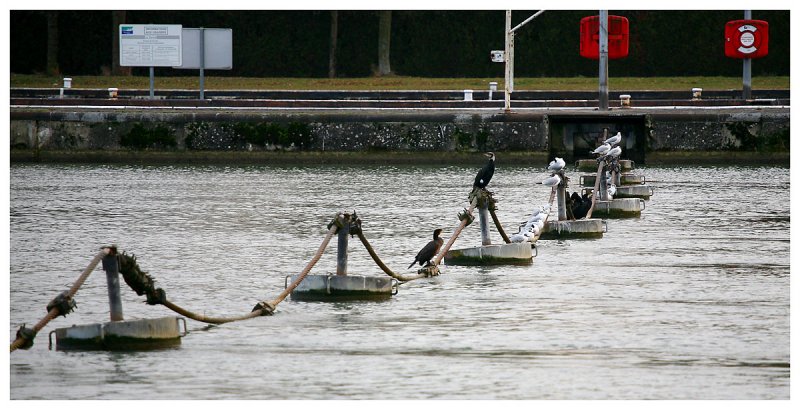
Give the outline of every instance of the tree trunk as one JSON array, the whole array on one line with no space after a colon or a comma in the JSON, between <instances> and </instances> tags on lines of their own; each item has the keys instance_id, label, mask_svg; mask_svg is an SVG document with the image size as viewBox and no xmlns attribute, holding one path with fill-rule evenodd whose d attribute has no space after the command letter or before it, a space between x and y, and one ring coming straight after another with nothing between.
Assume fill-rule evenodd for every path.
<instances>
[{"instance_id":1,"label":"tree trunk","mask_svg":"<svg viewBox=\"0 0 800 410\"><path fill-rule=\"evenodd\" d=\"M46 12L47 28L47 38L46 73L50 76L59 76L60 72L58 60L58 12L53 11Z\"/></svg>"},{"instance_id":2,"label":"tree trunk","mask_svg":"<svg viewBox=\"0 0 800 410\"><path fill-rule=\"evenodd\" d=\"M391 11L383 10L379 12L379 30L378 51L379 55L378 74L379 76L390 75L392 74L390 63L390 51L391 29Z\"/></svg>"},{"instance_id":3,"label":"tree trunk","mask_svg":"<svg viewBox=\"0 0 800 410\"><path fill-rule=\"evenodd\" d=\"M331 11L330 45L329 50L329 61L328 78L336 78L336 53L337 49L338 27L338 11Z\"/></svg>"},{"instance_id":4,"label":"tree trunk","mask_svg":"<svg viewBox=\"0 0 800 410\"><path fill-rule=\"evenodd\" d=\"M112 47L112 57L111 55L112 67L111 74L115 76L131 76L131 67L126 67L120 66L120 58L119 39L120 31L119 26L126 23L126 11L112 11L112 28L114 33Z\"/></svg>"}]
</instances>

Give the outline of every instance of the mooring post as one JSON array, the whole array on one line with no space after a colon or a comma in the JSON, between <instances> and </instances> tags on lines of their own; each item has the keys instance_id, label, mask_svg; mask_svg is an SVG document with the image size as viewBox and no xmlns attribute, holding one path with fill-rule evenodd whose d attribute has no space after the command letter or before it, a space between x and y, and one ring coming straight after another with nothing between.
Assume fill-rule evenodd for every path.
<instances>
[{"instance_id":1,"label":"mooring post","mask_svg":"<svg viewBox=\"0 0 800 410\"><path fill-rule=\"evenodd\" d=\"M337 256L337 268L336 275L347 276L348 245L351 219L349 214L340 214L339 219L343 225L338 231Z\"/></svg>"},{"instance_id":2,"label":"mooring post","mask_svg":"<svg viewBox=\"0 0 800 410\"><path fill-rule=\"evenodd\" d=\"M106 273L108 293L109 298L110 316L110 321L120 321L124 320L121 298L119 278L119 268L116 249L115 247L110 247L110 252L102 258L102 266Z\"/></svg>"},{"instance_id":3,"label":"mooring post","mask_svg":"<svg viewBox=\"0 0 800 410\"><path fill-rule=\"evenodd\" d=\"M566 184L565 179L563 175L561 175L561 182L557 186L558 215L558 220L561 221L567 220L566 205Z\"/></svg>"},{"instance_id":4,"label":"mooring post","mask_svg":"<svg viewBox=\"0 0 800 410\"><path fill-rule=\"evenodd\" d=\"M489 222L490 218L488 210L488 199L479 205L479 215L481 235L481 241L483 246L491 245L491 240L489 234Z\"/></svg>"}]
</instances>

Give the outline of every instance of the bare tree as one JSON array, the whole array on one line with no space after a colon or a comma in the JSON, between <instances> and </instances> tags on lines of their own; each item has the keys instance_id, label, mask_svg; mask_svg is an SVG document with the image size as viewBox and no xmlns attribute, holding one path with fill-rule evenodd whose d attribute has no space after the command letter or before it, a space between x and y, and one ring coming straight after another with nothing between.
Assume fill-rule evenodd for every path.
<instances>
[{"instance_id":1,"label":"bare tree","mask_svg":"<svg viewBox=\"0 0 800 410\"><path fill-rule=\"evenodd\" d=\"M120 59L119 40L120 32L119 25L126 23L126 11L112 11L112 23L114 35L113 34L112 53L112 67L111 74L117 76L130 76L132 72L130 67L120 66Z\"/></svg>"},{"instance_id":2,"label":"bare tree","mask_svg":"<svg viewBox=\"0 0 800 410\"><path fill-rule=\"evenodd\" d=\"M338 27L338 11L331 11L330 43L329 52L329 61L328 78L336 78L336 53L337 49Z\"/></svg>"},{"instance_id":3,"label":"bare tree","mask_svg":"<svg viewBox=\"0 0 800 410\"><path fill-rule=\"evenodd\" d=\"M46 73L50 76L56 76L60 75L60 71L58 59L58 11L48 11L45 12L47 24L47 34Z\"/></svg>"},{"instance_id":4,"label":"bare tree","mask_svg":"<svg viewBox=\"0 0 800 410\"><path fill-rule=\"evenodd\" d=\"M392 11L383 10L379 12L379 28L378 51L378 76L392 75L390 63L390 51L391 29L391 21Z\"/></svg>"}]
</instances>

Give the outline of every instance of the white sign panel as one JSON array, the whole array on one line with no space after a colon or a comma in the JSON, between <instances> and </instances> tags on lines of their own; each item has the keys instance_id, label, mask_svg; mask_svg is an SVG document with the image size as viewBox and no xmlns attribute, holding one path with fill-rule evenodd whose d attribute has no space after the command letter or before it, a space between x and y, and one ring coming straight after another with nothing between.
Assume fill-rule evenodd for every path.
<instances>
[{"instance_id":1,"label":"white sign panel","mask_svg":"<svg viewBox=\"0 0 800 410\"><path fill-rule=\"evenodd\" d=\"M181 44L182 25L161 25L151 24L147 25L137 24L121 24L119 28L120 50L120 65L125 66L166 67L180 66L182 62Z\"/></svg>"},{"instance_id":2,"label":"white sign panel","mask_svg":"<svg viewBox=\"0 0 800 410\"><path fill-rule=\"evenodd\" d=\"M228 70L232 69L232 30L219 28L183 28L182 33L182 65L173 67L180 69L200 69L200 32L204 33L204 69L223 69Z\"/></svg>"}]
</instances>

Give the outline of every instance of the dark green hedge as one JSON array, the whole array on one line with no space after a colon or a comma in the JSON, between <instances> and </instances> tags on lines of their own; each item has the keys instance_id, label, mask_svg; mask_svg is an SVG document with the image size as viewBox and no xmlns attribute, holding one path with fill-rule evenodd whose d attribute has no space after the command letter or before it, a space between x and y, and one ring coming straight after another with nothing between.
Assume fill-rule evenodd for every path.
<instances>
[{"instance_id":1,"label":"dark green hedge","mask_svg":"<svg viewBox=\"0 0 800 410\"><path fill-rule=\"evenodd\" d=\"M258 77L327 77L330 13L326 11L138 11L127 11L127 23L181 24L187 27L224 27L233 29L234 70L213 72L208 75ZM393 12L391 50L392 68L398 75L440 77L503 77L503 65L489 62L489 50L504 48L504 11L397 11ZM658 11L613 11L609 14L625 16L630 20L630 56L626 59L610 61L611 76L735 76L741 74L741 62L723 56L723 31L725 22L743 18L743 11ZM579 20L598 11L555 11L546 12L519 31L516 40L515 75L519 77L555 76L595 76L598 63L579 57ZM61 72L73 75L97 75L111 65L113 29L110 11L59 11L59 53ZM339 11L337 74L341 77L371 76L377 63L377 13L370 11ZM15 73L44 72L46 57L46 22L43 12L11 10L11 71ZM790 48L789 39L789 10L777 11L753 11L753 18L767 20L770 25L770 54L753 63L753 75L789 75ZM196 75L195 71L160 68L156 75ZM514 26L531 15L533 11L514 11ZM136 68L134 74L146 75L146 69Z\"/></svg>"}]
</instances>

